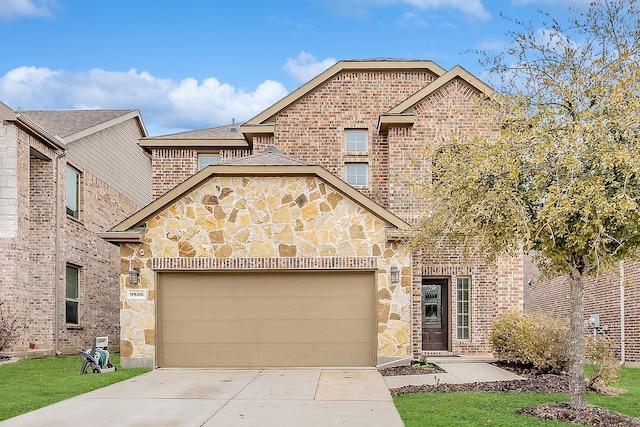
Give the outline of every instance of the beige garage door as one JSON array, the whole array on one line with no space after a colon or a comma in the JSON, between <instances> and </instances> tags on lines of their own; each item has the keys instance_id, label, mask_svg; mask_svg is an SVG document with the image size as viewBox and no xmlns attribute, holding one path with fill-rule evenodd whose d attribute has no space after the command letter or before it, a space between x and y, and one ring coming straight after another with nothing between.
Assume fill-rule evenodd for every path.
<instances>
[{"instance_id":1,"label":"beige garage door","mask_svg":"<svg viewBox=\"0 0 640 427\"><path fill-rule=\"evenodd\" d=\"M267 367L290 366L375 366L376 340L376 300L374 276L373 272L361 273L340 272L280 273L241 273L159 273L157 325L158 365L164 367Z\"/></svg>"}]
</instances>

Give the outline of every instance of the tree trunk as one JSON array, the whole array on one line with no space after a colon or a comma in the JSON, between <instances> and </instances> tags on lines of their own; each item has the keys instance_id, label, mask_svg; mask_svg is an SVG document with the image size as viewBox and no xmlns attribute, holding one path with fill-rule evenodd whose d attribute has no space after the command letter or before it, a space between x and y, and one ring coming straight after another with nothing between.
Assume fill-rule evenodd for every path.
<instances>
[{"instance_id":1,"label":"tree trunk","mask_svg":"<svg viewBox=\"0 0 640 427\"><path fill-rule=\"evenodd\" d=\"M575 409L583 409L587 406L585 398L586 392L584 369L585 345L584 338L584 310L583 299L584 291L583 280L584 270L580 270L573 268L569 277L570 287L570 308L571 312L569 334L569 359L570 363L569 374L569 382L570 406Z\"/></svg>"}]
</instances>

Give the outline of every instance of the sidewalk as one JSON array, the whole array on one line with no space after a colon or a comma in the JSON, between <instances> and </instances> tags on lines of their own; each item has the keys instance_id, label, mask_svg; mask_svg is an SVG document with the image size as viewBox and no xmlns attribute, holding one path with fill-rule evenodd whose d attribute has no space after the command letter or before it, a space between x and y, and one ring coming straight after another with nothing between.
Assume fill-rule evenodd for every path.
<instances>
[{"instance_id":1,"label":"sidewalk","mask_svg":"<svg viewBox=\"0 0 640 427\"><path fill-rule=\"evenodd\" d=\"M450 361L445 361L441 359L430 361L446 371L434 374L412 375L388 376L383 377L386 383L389 388L397 388L409 385L433 385L437 382L443 384L447 383L454 384L511 380L524 380L524 378L485 362L462 361L454 359Z\"/></svg>"}]
</instances>

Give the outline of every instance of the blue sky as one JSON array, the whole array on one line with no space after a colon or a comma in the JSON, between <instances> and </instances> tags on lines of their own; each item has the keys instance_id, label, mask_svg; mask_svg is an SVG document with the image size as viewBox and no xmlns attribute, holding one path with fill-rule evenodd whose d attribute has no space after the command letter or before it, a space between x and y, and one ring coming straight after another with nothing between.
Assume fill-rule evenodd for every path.
<instances>
[{"instance_id":1,"label":"blue sky","mask_svg":"<svg viewBox=\"0 0 640 427\"><path fill-rule=\"evenodd\" d=\"M339 60L385 58L432 60L447 69L459 64L480 78L491 80L478 65L478 58L466 50L480 48L500 51L508 41L505 32L511 27L499 14L526 21L539 21L539 9L562 21L568 16L568 9L585 10L590 0L272 0L268 1L150 0L0 0L0 38L3 42L3 58L0 62L0 100L14 109L76 109L80 108L139 109L151 135L216 126L249 119Z\"/></svg>"}]
</instances>

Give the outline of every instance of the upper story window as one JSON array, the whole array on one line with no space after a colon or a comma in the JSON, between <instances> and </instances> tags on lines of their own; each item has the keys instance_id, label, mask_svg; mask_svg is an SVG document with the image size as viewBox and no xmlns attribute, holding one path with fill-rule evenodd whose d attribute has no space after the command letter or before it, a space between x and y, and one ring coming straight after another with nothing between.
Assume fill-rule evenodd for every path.
<instances>
[{"instance_id":1,"label":"upper story window","mask_svg":"<svg viewBox=\"0 0 640 427\"><path fill-rule=\"evenodd\" d=\"M355 129L351 130L345 130L345 149L347 152L362 153L366 153L368 150L368 130Z\"/></svg>"},{"instance_id":2,"label":"upper story window","mask_svg":"<svg viewBox=\"0 0 640 427\"><path fill-rule=\"evenodd\" d=\"M66 306L65 317L65 322L68 324L72 324L76 325L79 324L79 268L71 265L67 265L66 270L66 287L65 302Z\"/></svg>"},{"instance_id":3,"label":"upper story window","mask_svg":"<svg viewBox=\"0 0 640 427\"><path fill-rule=\"evenodd\" d=\"M207 166L212 165L219 164L220 160L220 158L219 154L205 153L198 155L199 166L198 169L201 170Z\"/></svg>"},{"instance_id":4,"label":"upper story window","mask_svg":"<svg viewBox=\"0 0 640 427\"><path fill-rule=\"evenodd\" d=\"M368 185L368 164L364 163L345 163L345 175L346 181L349 185L360 186L364 186Z\"/></svg>"},{"instance_id":5,"label":"upper story window","mask_svg":"<svg viewBox=\"0 0 640 427\"><path fill-rule=\"evenodd\" d=\"M66 213L75 218L79 218L80 210L80 172L72 167L68 166L66 172Z\"/></svg>"}]
</instances>

